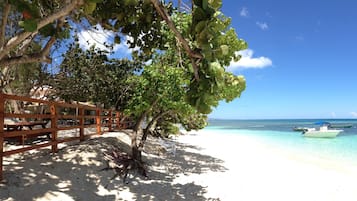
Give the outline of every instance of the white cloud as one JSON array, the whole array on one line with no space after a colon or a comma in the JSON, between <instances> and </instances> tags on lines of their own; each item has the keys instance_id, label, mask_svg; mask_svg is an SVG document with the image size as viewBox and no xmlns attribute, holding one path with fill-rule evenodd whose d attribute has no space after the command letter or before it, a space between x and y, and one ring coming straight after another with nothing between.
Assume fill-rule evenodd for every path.
<instances>
[{"instance_id":1,"label":"white cloud","mask_svg":"<svg viewBox=\"0 0 357 201\"><path fill-rule=\"evenodd\" d=\"M244 17L248 17L249 16L249 12L247 8L245 7L243 7L240 12L240 16Z\"/></svg>"},{"instance_id":2,"label":"white cloud","mask_svg":"<svg viewBox=\"0 0 357 201\"><path fill-rule=\"evenodd\" d=\"M267 67L272 66L272 60L266 57L257 57L255 58L253 57L254 51L250 49L246 49L235 53L238 55L241 55L241 59L237 62L232 61L230 64L230 66L228 68L229 71L234 71L240 68L263 68Z\"/></svg>"},{"instance_id":3,"label":"white cloud","mask_svg":"<svg viewBox=\"0 0 357 201\"><path fill-rule=\"evenodd\" d=\"M353 117L357 117L357 112L350 112L351 116Z\"/></svg>"},{"instance_id":4,"label":"white cloud","mask_svg":"<svg viewBox=\"0 0 357 201\"><path fill-rule=\"evenodd\" d=\"M103 30L103 28L99 25L98 24L94 30L94 28L89 30L83 30L80 32L78 34L79 43L81 48L85 49L89 49L91 46L95 45L95 47L101 50L112 51L116 52L119 51L123 53L124 54L129 54L132 52L131 51L126 43L126 41L124 41L119 44L115 44L112 50L110 48L105 45L108 45L113 44L115 33L111 31Z\"/></svg>"},{"instance_id":5,"label":"white cloud","mask_svg":"<svg viewBox=\"0 0 357 201\"><path fill-rule=\"evenodd\" d=\"M265 22L256 22L256 25L259 25L257 26L263 30L267 30L269 28L267 23Z\"/></svg>"}]
</instances>

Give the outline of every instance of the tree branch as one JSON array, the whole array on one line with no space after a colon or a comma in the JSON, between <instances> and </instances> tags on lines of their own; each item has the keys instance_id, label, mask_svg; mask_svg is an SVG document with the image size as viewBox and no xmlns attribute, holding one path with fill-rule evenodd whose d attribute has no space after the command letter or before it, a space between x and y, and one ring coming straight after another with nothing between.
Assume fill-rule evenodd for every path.
<instances>
[{"instance_id":1,"label":"tree branch","mask_svg":"<svg viewBox=\"0 0 357 201\"><path fill-rule=\"evenodd\" d=\"M49 55L50 51L50 50L52 46L55 42L56 41L56 37L55 36L51 36L51 37L45 46L42 50L41 52L42 56L46 56ZM65 17L61 17L58 21L56 29L58 33L64 24L65 18Z\"/></svg>"},{"instance_id":2,"label":"tree branch","mask_svg":"<svg viewBox=\"0 0 357 201\"><path fill-rule=\"evenodd\" d=\"M42 54L42 53L43 52L39 53L24 55L15 57L7 58L0 60L0 66L9 66L17 64L21 64L38 62L42 62L51 63L52 61L52 59Z\"/></svg>"},{"instance_id":3,"label":"tree branch","mask_svg":"<svg viewBox=\"0 0 357 201\"><path fill-rule=\"evenodd\" d=\"M151 128L154 124L156 122L161 118L167 114L168 114L172 111L168 110L159 114L151 120L147 126L140 142L138 148L139 146L139 150L142 150L146 141L146 140Z\"/></svg>"},{"instance_id":4,"label":"tree branch","mask_svg":"<svg viewBox=\"0 0 357 201\"><path fill-rule=\"evenodd\" d=\"M177 29L175 25L171 19L169 15L165 9L159 1L160 0L151 0L151 1L154 6L156 10L167 24L168 26L173 32L180 42L182 46L185 50L191 59L193 67L195 78L197 80L199 79L198 72L198 67L195 61L194 63L195 58L196 59L201 60L203 57L203 55L199 53L192 50L186 40Z\"/></svg>"},{"instance_id":5,"label":"tree branch","mask_svg":"<svg viewBox=\"0 0 357 201\"><path fill-rule=\"evenodd\" d=\"M5 35L7 22L9 13L10 13L11 5L6 1L3 12L1 27L0 45L0 50L2 49L5 43Z\"/></svg>"},{"instance_id":6,"label":"tree branch","mask_svg":"<svg viewBox=\"0 0 357 201\"><path fill-rule=\"evenodd\" d=\"M66 16L75 9L79 6L81 6L84 2L84 0L72 0L70 4L69 4L59 11L43 19L38 23L36 32L37 31L48 24L58 19ZM21 43L33 33L31 32L22 32L22 33L12 38L8 41L6 45L0 53L0 60L2 60L8 52Z\"/></svg>"},{"instance_id":7,"label":"tree branch","mask_svg":"<svg viewBox=\"0 0 357 201\"><path fill-rule=\"evenodd\" d=\"M99 24L104 28L111 31L115 31L113 32L118 31L111 26L106 23L104 23L95 19L95 18L89 15L84 16L86 17L88 21L92 24Z\"/></svg>"},{"instance_id":8,"label":"tree branch","mask_svg":"<svg viewBox=\"0 0 357 201\"><path fill-rule=\"evenodd\" d=\"M14 57L7 58L0 60L0 66L2 65L6 65L6 66L10 65L19 64L29 63L38 62L42 62L51 63L52 59L48 56L50 52L50 50L52 46L55 42L57 37L53 36L52 36L41 51L42 52L26 55L25 55ZM63 26L64 22L64 17L63 17L58 20L57 29L58 31ZM29 44L31 40L24 40L28 42L25 44ZM26 45L23 45L22 50L25 50Z\"/></svg>"}]
</instances>

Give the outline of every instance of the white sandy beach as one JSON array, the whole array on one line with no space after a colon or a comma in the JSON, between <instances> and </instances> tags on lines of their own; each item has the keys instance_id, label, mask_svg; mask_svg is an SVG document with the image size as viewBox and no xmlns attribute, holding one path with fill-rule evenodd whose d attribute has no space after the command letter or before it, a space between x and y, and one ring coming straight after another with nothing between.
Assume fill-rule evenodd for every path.
<instances>
[{"instance_id":1,"label":"white sandy beach","mask_svg":"<svg viewBox=\"0 0 357 201\"><path fill-rule=\"evenodd\" d=\"M119 132L107 133L99 137L83 142L78 146L66 146L53 156L48 154L49 150L44 149L40 152L22 154L4 158L5 167L4 172L5 182L0 185L0 200L10 201L35 200L225 200L232 201L241 200L246 201L265 200L284 201L288 200L321 201L357 200L357 169L350 164L311 157L279 149L268 144L264 144L252 138L236 135L225 135L201 131L178 137L175 141L176 147L176 155L169 153L160 153L157 140L151 139L146 150L146 159L149 164L148 180L131 176L127 185L118 179L109 180L115 174L111 171L99 171L106 166L103 156L103 151L110 149L112 145L128 148L129 139L127 135Z\"/></svg>"}]
</instances>

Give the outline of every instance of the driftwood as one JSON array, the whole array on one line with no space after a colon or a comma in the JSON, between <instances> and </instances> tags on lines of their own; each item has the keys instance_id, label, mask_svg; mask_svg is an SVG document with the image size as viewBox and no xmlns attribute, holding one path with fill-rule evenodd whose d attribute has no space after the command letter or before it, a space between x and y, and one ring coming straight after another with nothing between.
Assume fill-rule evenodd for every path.
<instances>
[{"instance_id":1,"label":"driftwood","mask_svg":"<svg viewBox=\"0 0 357 201\"><path fill-rule=\"evenodd\" d=\"M101 171L106 170L114 170L115 172L114 176L109 180L112 180L116 178L116 177L121 176L123 180L123 183L128 184L127 177L130 171L134 173L138 173L144 177L147 178L147 171L145 165L142 161L139 161L134 159L126 153L120 150L120 149L115 148L110 151L104 152L104 158L106 159L107 163L107 167L102 169L101 170Z\"/></svg>"}]
</instances>

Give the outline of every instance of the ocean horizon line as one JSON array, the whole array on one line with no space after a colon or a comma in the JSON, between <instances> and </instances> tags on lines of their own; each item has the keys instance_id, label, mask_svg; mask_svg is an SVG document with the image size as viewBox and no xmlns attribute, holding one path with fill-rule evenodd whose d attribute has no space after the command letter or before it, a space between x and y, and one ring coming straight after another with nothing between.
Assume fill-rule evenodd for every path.
<instances>
[{"instance_id":1,"label":"ocean horizon line","mask_svg":"<svg viewBox=\"0 0 357 201\"><path fill-rule=\"evenodd\" d=\"M258 120L357 120L357 118L208 118L208 121L213 120L226 120L235 121Z\"/></svg>"}]
</instances>

